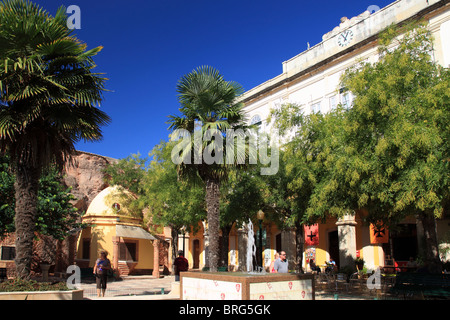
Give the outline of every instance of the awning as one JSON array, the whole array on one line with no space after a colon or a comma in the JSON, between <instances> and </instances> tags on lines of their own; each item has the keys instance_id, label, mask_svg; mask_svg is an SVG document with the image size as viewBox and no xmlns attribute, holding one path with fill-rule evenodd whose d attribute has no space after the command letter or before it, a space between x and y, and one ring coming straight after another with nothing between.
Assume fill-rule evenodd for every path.
<instances>
[{"instance_id":1,"label":"awning","mask_svg":"<svg viewBox=\"0 0 450 320\"><path fill-rule=\"evenodd\" d=\"M157 239L148 232L142 228L141 227L133 226L120 225L116 225L116 236L122 237L125 238L144 239L151 240L155 240Z\"/></svg>"}]
</instances>

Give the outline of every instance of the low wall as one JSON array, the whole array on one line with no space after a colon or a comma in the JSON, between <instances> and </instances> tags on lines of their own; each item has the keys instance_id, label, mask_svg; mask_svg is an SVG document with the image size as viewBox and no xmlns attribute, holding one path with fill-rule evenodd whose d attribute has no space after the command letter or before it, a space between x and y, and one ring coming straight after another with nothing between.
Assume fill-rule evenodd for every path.
<instances>
[{"instance_id":1,"label":"low wall","mask_svg":"<svg viewBox=\"0 0 450 320\"><path fill-rule=\"evenodd\" d=\"M286 274L271 274L253 275L242 273L234 273L220 272L216 273L200 272L180 272L180 298L183 300L315 300L314 275Z\"/></svg>"},{"instance_id":2,"label":"low wall","mask_svg":"<svg viewBox=\"0 0 450 320\"><path fill-rule=\"evenodd\" d=\"M40 291L6 292L0 292L0 300L83 300L83 290L71 290L69 291Z\"/></svg>"}]
</instances>

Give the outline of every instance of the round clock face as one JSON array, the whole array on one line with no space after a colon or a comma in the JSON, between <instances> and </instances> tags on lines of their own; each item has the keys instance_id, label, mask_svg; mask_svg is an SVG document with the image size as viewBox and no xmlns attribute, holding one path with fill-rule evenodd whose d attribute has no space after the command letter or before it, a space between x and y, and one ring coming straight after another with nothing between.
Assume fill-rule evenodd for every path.
<instances>
[{"instance_id":1,"label":"round clock face","mask_svg":"<svg viewBox=\"0 0 450 320\"><path fill-rule=\"evenodd\" d=\"M343 32L338 36L338 44L342 47L347 45L348 44L349 44L353 37L353 33L351 30L347 30Z\"/></svg>"}]
</instances>

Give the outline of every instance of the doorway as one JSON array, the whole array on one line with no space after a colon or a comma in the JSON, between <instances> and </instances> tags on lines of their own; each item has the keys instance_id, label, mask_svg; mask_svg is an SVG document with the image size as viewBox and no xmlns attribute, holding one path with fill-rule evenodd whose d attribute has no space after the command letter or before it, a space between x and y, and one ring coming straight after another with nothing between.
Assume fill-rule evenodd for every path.
<instances>
[{"instance_id":1,"label":"doorway","mask_svg":"<svg viewBox=\"0 0 450 320\"><path fill-rule=\"evenodd\" d=\"M275 247L277 253L278 251L278 253L282 251L282 244L281 233L280 233L276 235L275 240Z\"/></svg>"},{"instance_id":2,"label":"doorway","mask_svg":"<svg viewBox=\"0 0 450 320\"><path fill-rule=\"evenodd\" d=\"M197 239L196 238L193 242L193 269L199 269L200 259L200 241Z\"/></svg>"},{"instance_id":3,"label":"doorway","mask_svg":"<svg viewBox=\"0 0 450 320\"><path fill-rule=\"evenodd\" d=\"M134 242L128 241L126 242L121 242L119 245L119 260L121 261L125 261L134 262L138 261L137 256L137 242L133 241Z\"/></svg>"},{"instance_id":4,"label":"doorway","mask_svg":"<svg viewBox=\"0 0 450 320\"><path fill-rule=\"evenodd\" d=\"M397 261L408 261L410 257L417 258L418 250L417 228L416 224L398 224L390 230L390 243L383 244L383 248L386 255L390 255Z\"/></svg>"},{"instance_id":5,"label":"doorway","mask_svg":"<svg viewBox=\"0 0 450 320\"><path fill-rule=\"evenodd\" d=\"M336 266L339 268L340 263L339 254L339 242L338 231L336 230L334 231L330 231L328 234L328 252L331 258L336 262Z\"/></svg>"}]
</instances>

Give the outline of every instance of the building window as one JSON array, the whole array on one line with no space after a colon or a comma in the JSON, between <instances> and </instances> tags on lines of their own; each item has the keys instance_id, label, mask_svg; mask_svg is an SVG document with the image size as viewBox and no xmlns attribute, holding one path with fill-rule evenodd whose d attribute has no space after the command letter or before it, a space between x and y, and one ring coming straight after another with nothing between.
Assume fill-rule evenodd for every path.
<instances>
[{"instance_id":1,"label":"building window","mask_svg":"<svg viewBox=\"0 0 450 320\"><path fill-rule=\"evenodd\" d=\"M341 96L341 104L343 108L348 110L348 109L352 107L352 95L350 91L345 87L341 87L343 88L340 88L339 92Z\"/></svg>"},{"instance_id":2,"label":"building window","mask_svg":"<svg viewBox=\"0 0 450 320\"><path fill-rule=\"evenodd\" d=\"M351 97L351 93L347 91L348 92L343 93L342 98L342 107L345 109L349 109L351 107L352 101Z\"/></svg>"},{"instance_id":3,"label":"building window","mask_svg":"<svg viewBox=\"0 0 450 320\"><path fill-rule=\"evenodd\" d=\"M252 117L251 120L250 124L256 126L258 132L261 132L262 128L262 121L260 116L258 115L256 115Z\"/></svg>"},{"instance_id":4,"label":"building window","mask_svg":"<svg viewBox=\"0 0 450 320\"><path fill-rule=\"evenodd\" d=\"M256 115L251 118L251 123L249 124L254 125L255 125L260 127L262 123L261 117L258 115Z\"/></svg>"},{"instance_id":5,"label":"building window","mask_svg":"<svg viewBox=\"0 0 450 320\"><path fill-rule=\"evenodd\" d=\"M0 248L1 250L1 260L14 260L16 255L15 248L14 246L3 246Z\"/></svg>"},{"instance_id":6,"label":"building window","mask_svg":"<svg viewBox=\"0 0 450 320\"><path fill-rule=\"evenodd\" d=\"M443 54L443 64L446 68L450 67L450 40L448 36L450 32L450 21L445 21L447 22L442 23L440 27L441 41L442 48Z\"/></svg>"},{"instance_id":7,"label":"building window","mask_svg":"<svg viewBox=\"0 0 450 320\"><path fill-rule=\"evenodd\" d=\"M335 110L337 106L337 102L336 95L334 95L329 98L329 102L330 110Z\"/></svg>"},{"instance_id":8,"label":"building window","mask_svg":"<svg viewBox=\"0 0 450 320\"><path fill-rule=\"evenodd\" d=\"M311 105L311 112L314 113L320 113L321 109L321 104L322 103L318 102Z\"/></svg>"}]
</instances>

